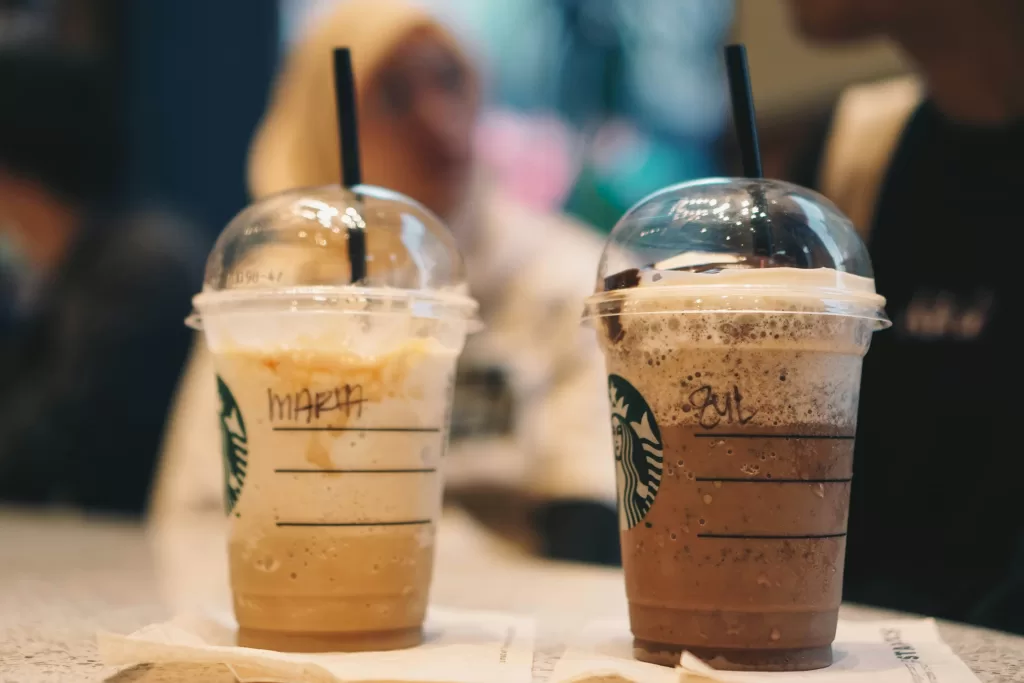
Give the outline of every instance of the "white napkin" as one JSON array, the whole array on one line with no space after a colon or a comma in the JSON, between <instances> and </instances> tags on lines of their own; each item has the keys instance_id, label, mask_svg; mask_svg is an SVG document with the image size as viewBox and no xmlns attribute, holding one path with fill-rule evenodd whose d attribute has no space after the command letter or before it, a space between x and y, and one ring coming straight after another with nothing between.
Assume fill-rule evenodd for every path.
<instances>
[{"instance_id":1,"label":"white napkin","mask_svg":"<svg viewBox=\"0 0 1024 683\"><path fill-rule=\"evenodd\" d=\"M732 683L789 683L793 681L820 683L850 683L865 681L872 683L978 683L978 679L941 639L933 619L859 622L840 621L833 649L834 662L830 667L816 671L781 673L715 671L690 653L684 653L679 666L673 669L637 661L632 658L632 639L627 621L609 620L590 622L577 641L571 644L555 668L550 683L610 680L644 683L674 683L700 678Z\"/></svg>"},{"instance_id":2,"label":"white napkin","mask_svg":"<svg viewBox=\"0 0 1024 683\"><path fill-rule=\"evenodd\" d=\"M198 614L178 617L168 622L151 625L127 636L100 632L96 638L103 663L117 666L144 663L221 663L230 667L241 683L338 683L350 681L426 682L433 683L530 683L536 625L532 619L501 613L431 608L425 626L425 643L415 648L382 652L309 654L285 653L238 647L234 644L237 626L229 614Z\"/></svg>"}]
</instances>

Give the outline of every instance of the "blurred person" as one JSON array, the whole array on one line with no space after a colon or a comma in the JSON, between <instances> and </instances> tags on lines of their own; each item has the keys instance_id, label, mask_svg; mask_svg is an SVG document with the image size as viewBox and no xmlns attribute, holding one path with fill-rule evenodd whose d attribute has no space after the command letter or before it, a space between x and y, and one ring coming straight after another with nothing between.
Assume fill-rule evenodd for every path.
<instances>
[{"instance_id":1,"label":"blurred person","mask_svg":"<svg viewBox=\"0 0 1024 683\"><path fill-rule=\"evenodd\" d=\"M118 205L114 191L118 170L117 135L113 96L92 64L72 55L11 50L0 52L0 502L64 504L99 510L141 514L146 502L167 408L190 341L180 322L188 310L189 295L200 279L201 247L184 227L162 216L132 212Z\"/></svg>"},{"instance_id":2,"label":"blurred person","mask_svg":"<svg viewBox=\"0 0 1024 683\"><path fill-rule=\"evenodd\" d=\"M841 97L827 127L795 170L796 182L821 189L850 216L870 247L878 291L886 297L894 329L875 337L864 365L851 506L844 598L1024 633L1024 519L1018 507L1023 488L1015 475L1022 446L1014 430L1020 399L1014 392L1019 344L1008 328L1017 311L1020 286L1013 260L1021 251L1021 198L1024 189L1024 4L1017 0L791 0L798 27L811 39L832 43L884 34L899 44L918 69L914 77L852 88Z\"/></svg>"},{"instance_id":3,"label":"blurred person","mask_svg":"<svg viewBox=\"0 0 1024 683\"><path fill-rule=\"evenodd\" d=\"M535 213L498 195L478 171L472 142L482 89L477 71L451 35L426 13L400 0L349 0L318 21L288 57L251 150L249 180L255 199L289 189L338 183L340 166L330 54L335 45L351 47L358 90L363 174L366 182L394 189L422 202L449 223L465 256L471 293L479 300L486 330L470 337L460 361L451 437L445 468L449 494L497 529L550 556L603 563L618 563L614 475L603 362L593 335L580 326L582 299L591 291L603 243L594 232L559 215ZM220 508L221 477L212 360L198 341L176 401L163 458L161 480L154 504L155 522L203 507Z\"/></svg>"}]
</instances>

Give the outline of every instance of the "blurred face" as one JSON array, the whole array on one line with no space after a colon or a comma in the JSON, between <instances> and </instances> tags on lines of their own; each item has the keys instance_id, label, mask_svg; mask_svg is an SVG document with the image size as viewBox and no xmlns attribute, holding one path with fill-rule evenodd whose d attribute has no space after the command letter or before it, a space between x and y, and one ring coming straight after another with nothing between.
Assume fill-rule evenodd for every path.
<instances>
[{"instance_id":1,"label":"blurred face","mask_svg":"<svg viewBox=\"0 0 1024 683\"><path fill-rule=\"evenodd\" d=\"M370 81L360 103L360 131L363 167L366 181L402 192L418 200L443 217L450 217L463 200L468 190L472 166L472 136L478 108L478 95L474 78L462 61L444 42L427 30L410 35L386 60Z\"/></svg>"},{"instance_id":2,"label":"blurred face","mask_svg":"<svg viewBox=\"0 0 1024 683\"><path fill-rule=\"evenodd\" d=\"M790 0L793 15L802 34L810 40L825 42L842 42L861 39L884 33L903 21L915 17L922 18L921 12L928 10L927 0Z\"/></svg>"}]
</instances>

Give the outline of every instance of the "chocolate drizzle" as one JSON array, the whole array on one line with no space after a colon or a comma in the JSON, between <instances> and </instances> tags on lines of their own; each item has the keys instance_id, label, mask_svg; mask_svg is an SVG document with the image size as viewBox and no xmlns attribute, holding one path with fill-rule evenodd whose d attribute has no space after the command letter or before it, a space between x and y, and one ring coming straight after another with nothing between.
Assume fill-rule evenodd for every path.
<instances>
[{"instance_id":1,"label":"chocolate drizzle","mask_svg":"<svg viewBox=\"0 0 1024 683\"><path fill-rule=\"evenodd\" d=\"M638 286L640 282L640 269L636 268L632 268L612 275L607 276L604 281L604 291L610 291L633 288Z\"/></svg>"},{"instance_id":2,"label":"chocolate drizzle","mask_svg":"<svg viewBox=\"0 0 1024 683\"><path fill-rule=\"evenodd\" d=\"M611 301L600 304L602 316L601 320L610 343L615 344L621 341L625 334L619 315L621 311L621 301ZM604 291L611 291L635 288L640 284L640 269L632 268L606 277L604 281Z\"/></svg>"}]
</instances>

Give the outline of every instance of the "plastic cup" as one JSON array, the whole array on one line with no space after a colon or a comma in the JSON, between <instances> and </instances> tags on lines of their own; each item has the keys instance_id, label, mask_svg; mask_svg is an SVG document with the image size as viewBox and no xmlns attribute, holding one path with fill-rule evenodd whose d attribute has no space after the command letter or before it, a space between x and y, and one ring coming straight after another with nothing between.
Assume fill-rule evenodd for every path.
<instances>
[{"instance_id":1,"label":"plastic cup","mask_svg":"<svg viewBox=\"0 0 1024 683\"><path fill-rule=\"evenodd\" d=\"M435 530L442 498L441 462L447 443L456 361L475 319L476 303L466 295L462 262L453 240L439 220L414 201L378 188L361 186L351 190L331 187L283 193L249 207L228 225L210 255L203 292L195 298L193 323L202 327L216 366L228 514L230 580L241 645L291 651L383 650L419 644L432 573ZM349 238L354 229L365 235L367 278L350 285Z\"/></svg>"},{"instance_id":2,"label":"plastic cup","mask_svg":"<svg viewBox=\"0 0 1024 683\"><path fill-rule=\"evenodd\" d=\"M738 179L711 179L672 187L643 200L622 219L611 234L600 269L597 292L588 300L586 315L596 326L606 360L617 473L622 553L636 658L674 666L685 649L720 669L799 670L829 666L840 601L861 367L873 331L888 326L883 299L875 293L869 258L849 222L823 197L784 182Z\"/></svg>"}]
</instances>

